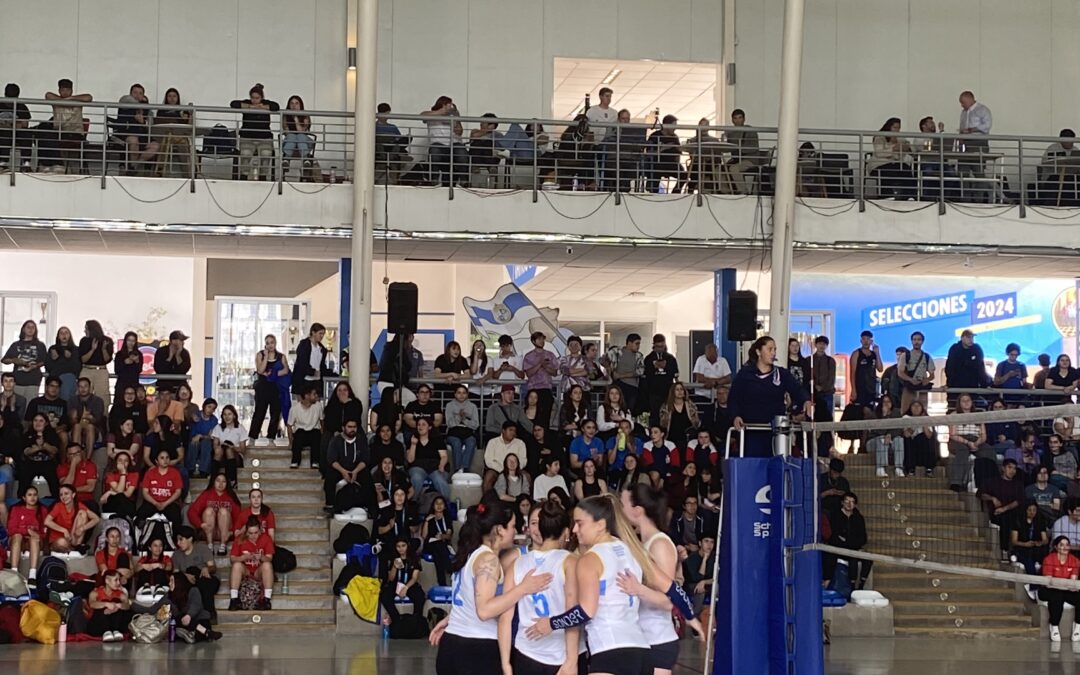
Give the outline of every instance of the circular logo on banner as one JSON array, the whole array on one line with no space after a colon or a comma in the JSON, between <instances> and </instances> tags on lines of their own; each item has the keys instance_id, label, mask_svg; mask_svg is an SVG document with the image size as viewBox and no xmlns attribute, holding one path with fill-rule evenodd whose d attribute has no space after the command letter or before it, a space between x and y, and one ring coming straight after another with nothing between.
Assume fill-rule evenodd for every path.
<instances>
[{"instance_id":1,"label":"circular logo on banner","mask_svg":"<svg viewBox=\"0 0 1080 675\"><path fill-rule=\"evenodd\" d=\"M502 324L508 323L512 317L512 312L503 303L498 303L493 308L493 314L498 322Z\"/></svg>"},{"instance_id":2,"label":"circular logo on banner","mask_svg":"<svg viewBox=\"0 0 1080 675\"><path fill-rule=\"evenodd\" d=\"M1063 337L1069 338L1076 335L1077 325L1077 290L1075 286L1070 286L1059 293L1053 301L1051 312L1055 327Z\"/></svg>"},{"instance_id":3,"label":"circular logo on banner","mask_svg":"<svg viewBox=\"0 0 1080 675\"><path fill-rule=\"evenodd\" d=\"M765 516L771 515L771 485L765 485L756 493L755 502L762 514L767 515Z\"/></svg>"}]
</instances>

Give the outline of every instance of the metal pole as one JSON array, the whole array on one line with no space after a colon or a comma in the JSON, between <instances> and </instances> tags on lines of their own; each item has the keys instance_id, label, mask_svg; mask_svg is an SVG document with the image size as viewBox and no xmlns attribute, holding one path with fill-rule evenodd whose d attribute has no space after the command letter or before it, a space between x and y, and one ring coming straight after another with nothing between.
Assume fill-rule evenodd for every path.
<instances>
[{"instance_id":1,"label":"metal pole","mask_svg":"<svg viewBox=\"0 0 1080 675\"><path fill-rule=\"evenodd\" d=\"M371 329L374 193L375 113L376 103L378 0L358 0L357 19L357 66L355 87L353 152L354 158L353 212L353 233L351 243L352 273L351 284L349 340L351 357L349 382L364 406L369 406L370 374L370 355L363 353L369 349Z\"/></svg>"},{"instance_id":2,"label":"metal pole","mask_svg":"<svg viewBox=\"0 0 1080 675\"><path fill-rule=\"evenodd\" d=\"M773 205L772 265L770 291L769 333L777 343L777 365L787 366L787 343L789 315L792 256L792 239L794 220L796 169L798 150L798 121L802 49L804 0L785 0L785 10L777 150L776 189Z\"/></svg>"}]
</instances>

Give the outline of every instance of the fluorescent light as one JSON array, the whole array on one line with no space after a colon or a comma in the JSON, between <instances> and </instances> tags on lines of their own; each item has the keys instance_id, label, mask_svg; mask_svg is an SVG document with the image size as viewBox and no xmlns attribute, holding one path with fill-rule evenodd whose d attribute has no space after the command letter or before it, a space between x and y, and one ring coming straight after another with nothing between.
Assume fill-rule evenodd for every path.
<instances>
[{"instance_id":1,"label":"fluorescent light","mask_svg":"<svg viewBox=\"0 0 1080 675\"><path fill-rule=\"evenodd\" d=\"M610 85L622 72L619 68L615 67L609 73L602 81L602 85Z\"/></svg>"}]
</instances>

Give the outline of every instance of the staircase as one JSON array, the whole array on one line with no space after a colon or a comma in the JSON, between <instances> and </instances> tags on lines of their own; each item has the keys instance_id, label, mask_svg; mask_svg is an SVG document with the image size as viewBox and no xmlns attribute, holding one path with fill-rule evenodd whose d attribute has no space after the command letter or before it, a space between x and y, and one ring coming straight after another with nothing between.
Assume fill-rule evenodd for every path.
<instances>
[{"instance_id":1,"label":"staircase","mask_svg":"<svg viewBox=\"0 0 1080 675\"><path fill-rule=\"evenodd\" d=\"M284 594L282 579L275 582L271 611L228 611L229 597L228 576L231 566L227 556L219 556L216 561L222 582L215 604L218 614L218 629L227 634L257 633L261 634L334 633L335 618L328 522L322 512L323 496L321 473L308 468L289 469L290 451L280 445L274 448L259 444L248 451L246 465L238 474L238 494L242 504L246 504L248 490L257 486L263 490L265 503L271 507L276 517L275 542L296 554L297 568L288 574L288 593ZM192 481L192 500L206 487L207 480Z\"/></svg>"},{"instance_id":2,"label":"staircase","mask_svg":"<svg viewBox=\"0 0 1080 675\"><path fill-rule=\"evenodd\" d=\"M997 529L990 529L974 495L953 493L949 488L940 466L933 477L876 477L872 458L864 454L845 456L845 474L859 500L858 507L866 520L868 535L867 551L886 555L986 569L1002 569L997 541ZM1039 635L1013 585L1007 582L971 576L946 574L875 562L871 578L873 588L883 593L893 605L895 633L899 636L913 636L1003 638L1031 638Z\"/></svg>"}]
</instances>

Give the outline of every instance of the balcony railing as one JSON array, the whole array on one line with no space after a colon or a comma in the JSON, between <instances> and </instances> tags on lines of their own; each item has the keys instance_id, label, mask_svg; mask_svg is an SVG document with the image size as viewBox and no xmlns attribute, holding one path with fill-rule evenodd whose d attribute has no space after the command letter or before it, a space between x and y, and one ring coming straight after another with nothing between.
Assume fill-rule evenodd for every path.
<instances>
[{"instance_id":1,"label":"balcony railing","mask_svg":"<svg viewBox=\"0 0 1080 675\"><path fill-rule=\"evenodd\" d=\"M389 114L376 116L376 181L381 185L445 187L451 200L455 189L532 191L534 202L543 190L572 190L613 193L617 202L623 193L769 195L775 190L775 128L591 123L533 119ZM288 182L337 183L352 181L353 117L348 112L239 109L188 105L172 106L96 102L65 104L57 101L0 99L0 170L9 171L12 186L19 172L55 173L100 178L104 190L109 176L127 175L216 180L274 181L280 187ZM895 210L910 210L950 204L989 204L992 210L1040 208L1080 207L1080 148L1073 148L1071 138L805 129L800 132L796 190L800 200L837 200L889 209L893 200L915 203ZM22 104L31 117L25 121L10 113Z\"/></svg>"}]
</instances>

